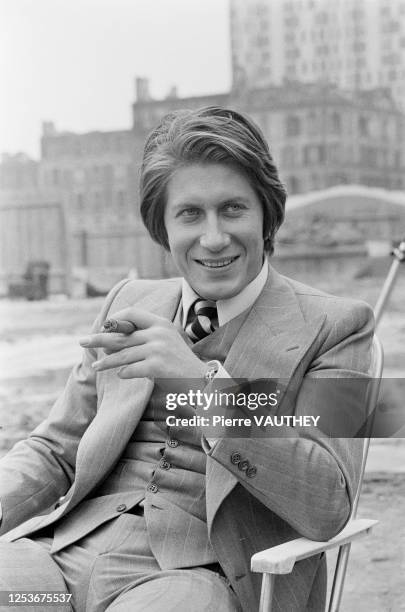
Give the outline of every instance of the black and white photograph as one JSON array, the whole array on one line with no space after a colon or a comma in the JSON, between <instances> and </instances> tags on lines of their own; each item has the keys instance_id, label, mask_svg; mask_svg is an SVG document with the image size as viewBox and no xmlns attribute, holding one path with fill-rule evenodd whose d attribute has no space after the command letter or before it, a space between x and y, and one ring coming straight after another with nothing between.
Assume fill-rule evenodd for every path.
<instances>
[{"instance_id":1,"label":"black and white photograph","mask_svg":"<svg viewBox=\"0 0 405 612\"><path fill-rule=\"evenodd\" d=\"M346 612L405 612L405 0L0 0L0 549L0 612Z\"/></svg>"}]
</instances>

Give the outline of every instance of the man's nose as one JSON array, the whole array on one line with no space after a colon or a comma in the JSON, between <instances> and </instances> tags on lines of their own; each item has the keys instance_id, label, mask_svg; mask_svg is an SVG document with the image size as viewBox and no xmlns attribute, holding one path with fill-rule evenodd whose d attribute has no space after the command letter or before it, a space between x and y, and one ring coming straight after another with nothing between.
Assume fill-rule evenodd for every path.
<instances>
[{"instance_id":1,"label":"man's nose","mask_svg":"<svg viewBox=\"0 0 405 612\"><path fill-rule=\"evenodd\" d=\"M206 248L212 251L220 251L229 245L231 241L230 235L222 229L217 221L213 221L206 226L205 232L201 235L200 240L200 245L204 248Z\"/></svg>"}]
</instances>

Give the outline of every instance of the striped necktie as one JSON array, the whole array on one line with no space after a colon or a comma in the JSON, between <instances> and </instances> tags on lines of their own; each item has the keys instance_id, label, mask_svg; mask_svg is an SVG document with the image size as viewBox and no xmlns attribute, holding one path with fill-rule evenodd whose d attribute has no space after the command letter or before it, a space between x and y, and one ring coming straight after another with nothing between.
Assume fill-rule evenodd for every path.
<instances>
[{"instance_id":1,"label":"striped necktie","mask_svg":"<svg viewBox=\"0 0 405 612\"><path fill-rule=\"evenodd\" d=\"M207 336L218 328L218 317L216 303L211 300L205 300L200 298L196 300L193 306L194 313L194 317L190 323L186 326L185 331L188 336L195 342L199 341Z\"/></svg>"}]
</instances>

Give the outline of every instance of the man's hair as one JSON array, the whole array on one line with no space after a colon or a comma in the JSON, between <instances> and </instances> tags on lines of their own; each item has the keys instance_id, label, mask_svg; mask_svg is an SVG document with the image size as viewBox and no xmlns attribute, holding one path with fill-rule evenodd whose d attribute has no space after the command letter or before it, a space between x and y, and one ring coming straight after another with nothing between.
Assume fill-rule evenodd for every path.
<instances>
[{"instance_id":1,"label":"man's hair","mask_svg":"<svg viewBox=\"0 0 405 612\"><path fill-rule=\"evenodd\" d=\"M231 165L244 174L257 195L263 207L263 237L265 250L271 254L274 249L274 237L284 218L285 203L287 194L284 186L281 182L267 143L259 127L248 117L244 114L220 107L211 106L195 110L180 110L167 114L149 135L145 144L140 181L141 213L143 221L152 238L169 251L168 237L164 222L164 216L168 182L176 169L195 163L219 163Z\"/></svg>"}]
</instances>

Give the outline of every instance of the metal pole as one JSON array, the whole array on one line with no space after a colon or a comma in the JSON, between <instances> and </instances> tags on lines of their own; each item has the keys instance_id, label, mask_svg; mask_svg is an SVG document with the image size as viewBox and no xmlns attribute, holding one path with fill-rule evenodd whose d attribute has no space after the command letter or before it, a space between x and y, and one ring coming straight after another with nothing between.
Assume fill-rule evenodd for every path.
<instances>
[{"instance_id":1,"label":"metal pole","mask_svg":"<svg viewBox=\"0 0 405 612\"><path fill-rule=\"evenodd\" d=\"M374 310L376 325L377 326L380 320L386 304L390 296L394 286L396 277L398 273L400 263L405 262L405 240L402 240L398 246L393 250L392 254L395 258L391 266L387 277L385 281Z\"/></svg>"},{"instance_id":2,"label":"metal pole","mask_svg":"<svg viewBox=\"0 0 405 612\"><path fill-rule=\"evenodd\" d=\"M259 608L259 612L271 612L272 608L272 602L274 591L275 579L275 575L273 574L264 573L262 579L262 585L260 601Z\"/></svg>"},{"instance_id":3,"label":"metal pole","mask_svg":"<svg viewBox=\"0 0 405 612\"><path fill-rule=\"evenodd\" d=\"M328 612L339 612L343 591L343 586L345 578L351 545L351 542L339 547L338 559L337 558L334 578L329 603Z\"/></svg>"}]
</instances>

